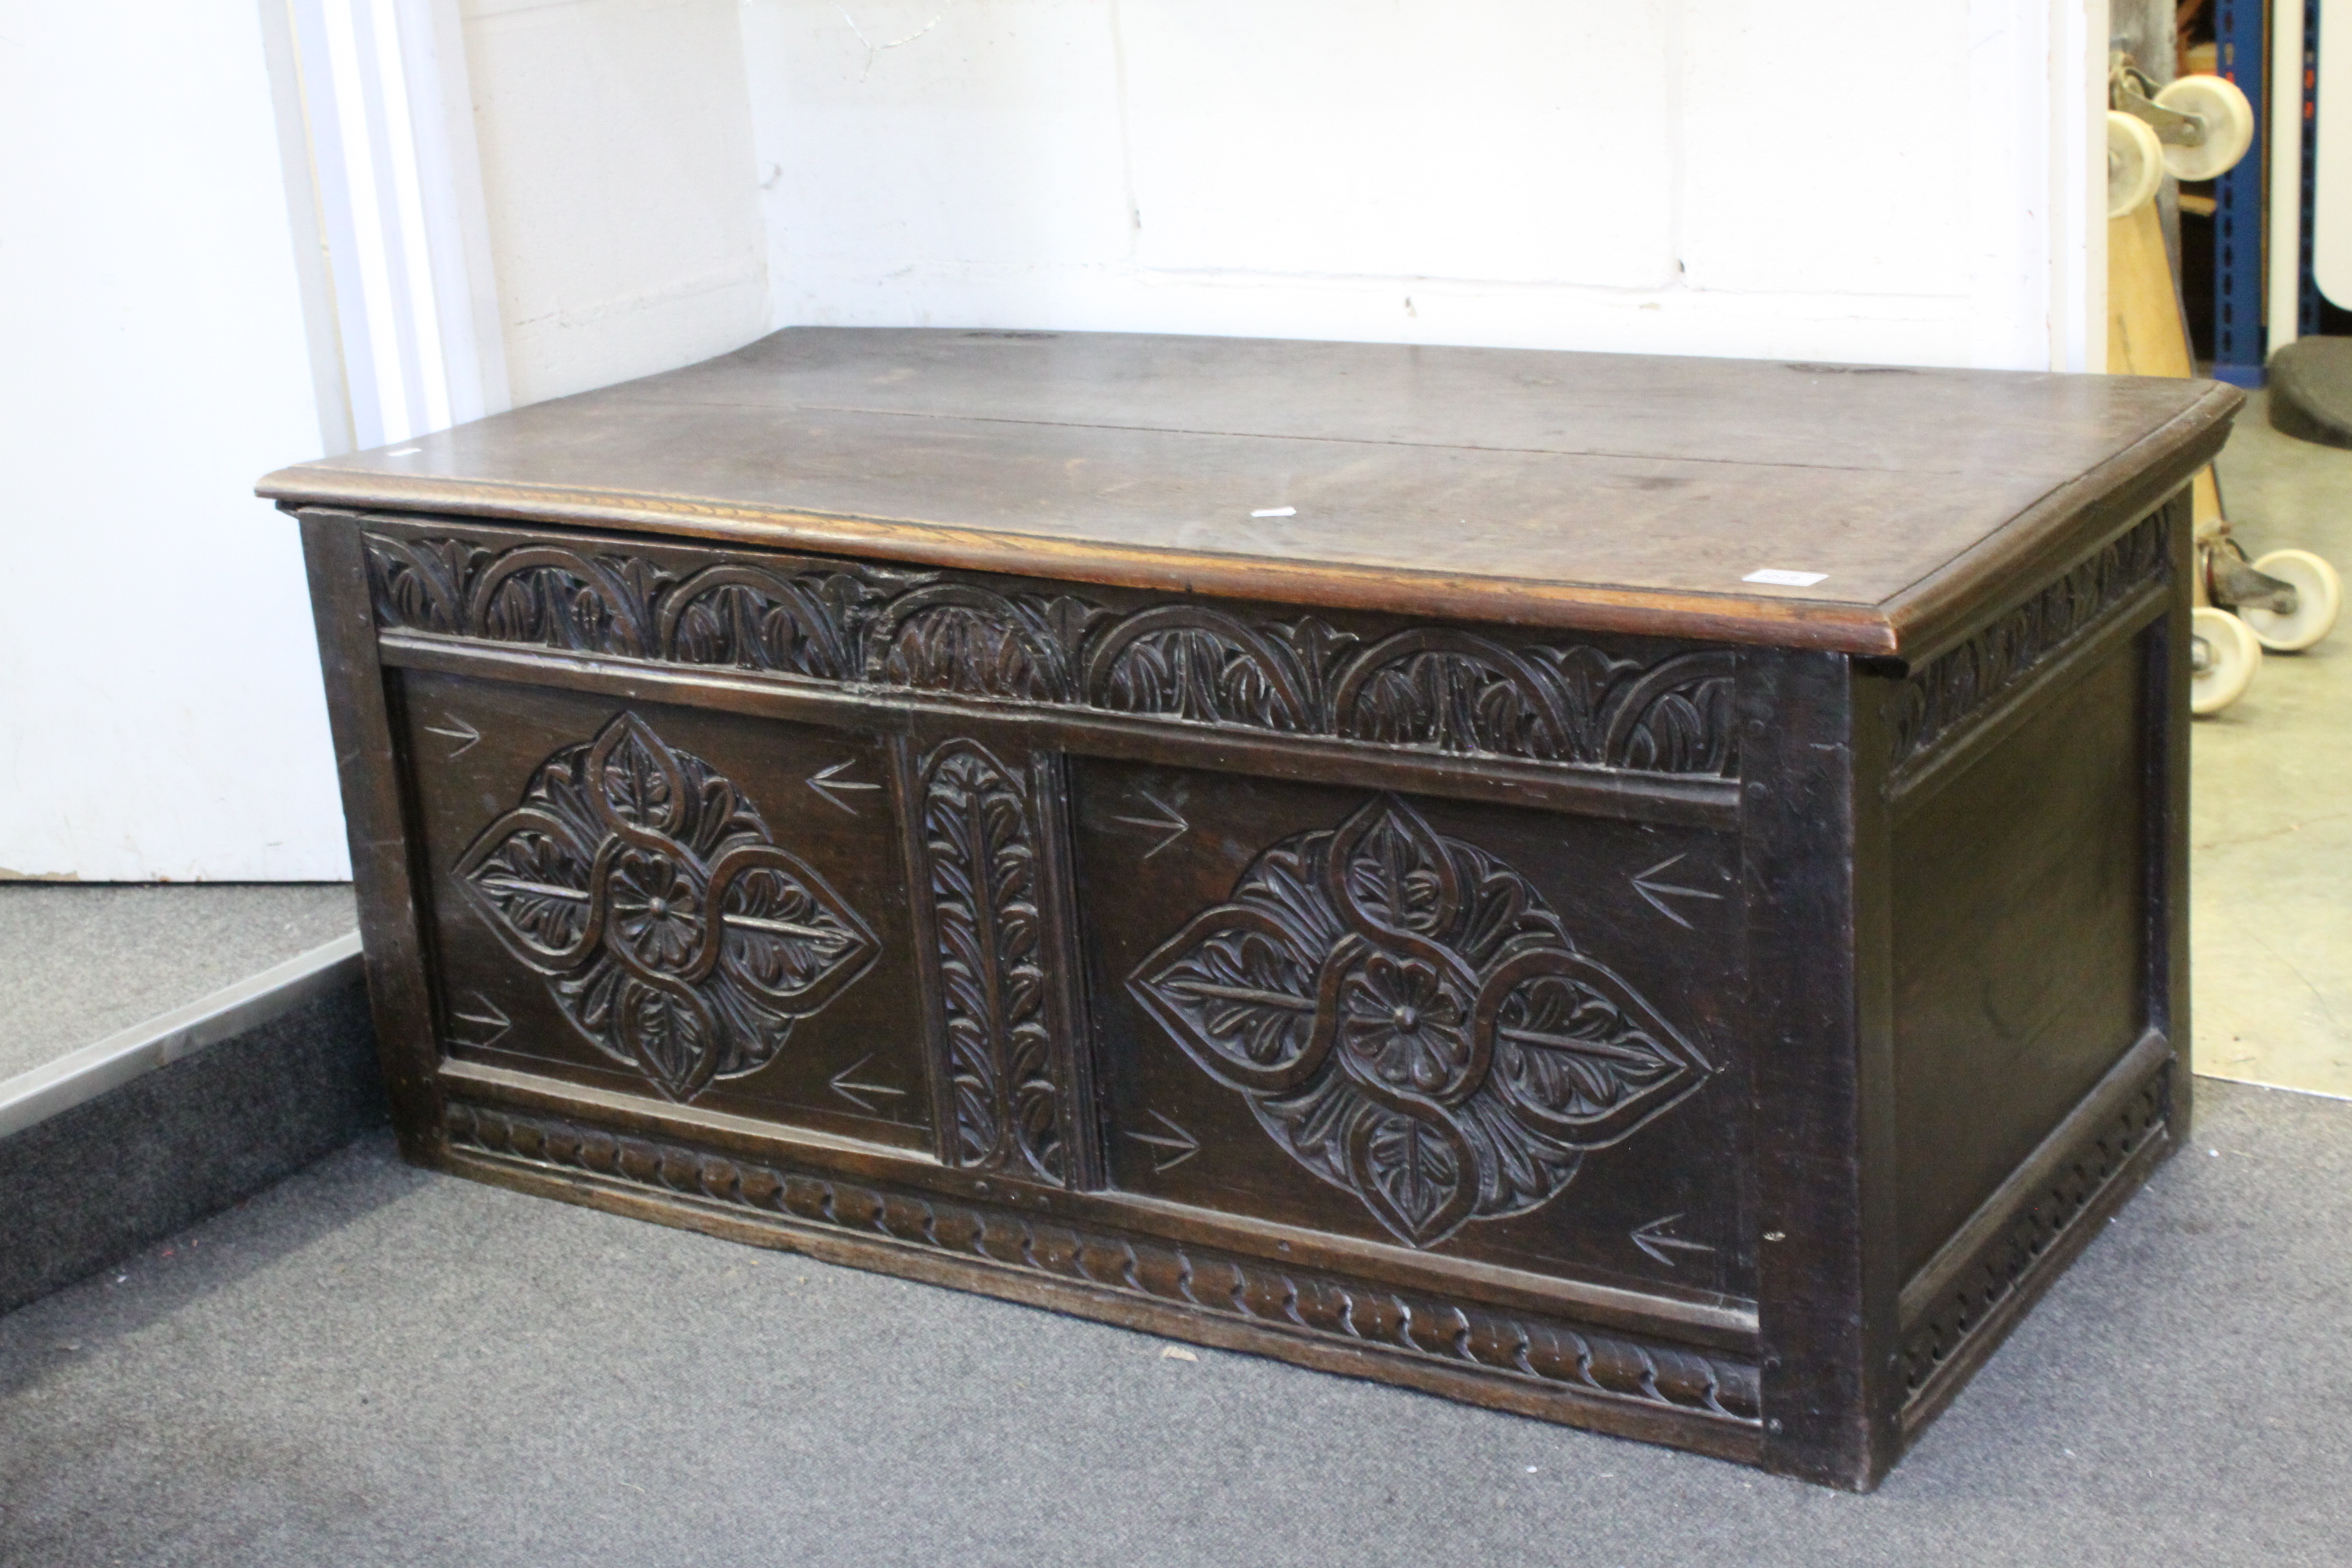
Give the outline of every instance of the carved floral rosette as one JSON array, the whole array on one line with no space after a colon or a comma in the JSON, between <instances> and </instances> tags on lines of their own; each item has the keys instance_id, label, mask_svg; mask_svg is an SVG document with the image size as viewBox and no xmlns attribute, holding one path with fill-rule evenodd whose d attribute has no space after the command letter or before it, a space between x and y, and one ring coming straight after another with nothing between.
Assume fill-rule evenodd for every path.
<instances>
[{"instance_id":1,"label":"carved floral rosette","mask_svg":"<svg viewBox=\"0 0 2352 1568\"><path fill-rule=\"evenodd\" d=\"M880 947L869 927L813 870L777 846L750 801L704 761L668 746L644 721L624 711L591 742L559 749L536 770L518 806L494 821L456 865L457 879L509 951L541 976L564 1015L604 1053L639 1070L665 1097L689 1101L715 1079L753 1073L777 1056L796 1020L816 1013L870 966Z\"/></svg>"},{"instance_id":2,"label":"carved floral rosette","mask_svg":"<svg viewBox=\"0 0 2352 1568\"><path fill-rule=\"evenodd\" d=\"M1467 1222L1525 1213L1553 1199L1577 1173L1584 1151L1619 1140L1698 1089L1710 1065L1619 976L1576 950L1561 922L1520 874L1470 845L1440 836L1402 799L1380 796L1337 829L1286 838L1250 863L1227 902L1198 915L1135 970L1129 988L1204 1072L1244 1096L1261 1127L1310 1172L1358 1197L1386 1228L1417 1247L1437 1244Z\"/></svg>"}]
</instances>

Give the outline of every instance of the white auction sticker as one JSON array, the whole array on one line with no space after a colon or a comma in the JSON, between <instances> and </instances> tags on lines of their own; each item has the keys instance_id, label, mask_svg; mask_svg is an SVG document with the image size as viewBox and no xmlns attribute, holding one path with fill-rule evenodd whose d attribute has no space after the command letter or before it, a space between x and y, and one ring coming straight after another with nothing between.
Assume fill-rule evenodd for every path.
<instances>
[{"instance_id":1,"label":"white auction sticker","mask_svg":"<svg viewBox=\"0 0 2352 1568\"><path fill-rule=\"evenodd\" d=\"M1292 506L1277 507L1253 510L1249 516L1259 519L1292 517L1296 515L1296 508Z\"/></svg>"},{"instance_id":2,"label":"white auction sticker","mask_svg":"<svg viewBox=\"0 0 2352 1568\"><path fill-rule=\"evenodd\" d=\"M1741 580L1746 582L1791 587L1808 587L1826 580L1828 574L1772 568L1760 568L1745 575Z\"/></svg>"}]
</instances>

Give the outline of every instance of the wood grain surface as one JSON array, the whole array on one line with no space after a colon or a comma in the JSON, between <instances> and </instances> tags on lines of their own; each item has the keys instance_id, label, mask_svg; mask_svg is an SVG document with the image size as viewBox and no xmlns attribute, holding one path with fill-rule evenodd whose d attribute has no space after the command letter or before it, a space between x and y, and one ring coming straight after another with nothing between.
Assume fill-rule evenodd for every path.
<instances>
[{"instance_id":1,"label":"wood grain surface","mask_svg":"<svg viewBox=\"0 0 2352 1568\"><path fill-rule=\"evenodd\" d=\"M1931 653L2025 571L2127 525L2211 456L2241 396L2200 382L1501 350L1098 334L792 328L706 364L504 414L402 445L276 472L259 489L273 499L612 526L1155 589L1910 657ZM1823 576L1804 585L1746 582L1758 568Z\"/></svg>"}]
</instances>

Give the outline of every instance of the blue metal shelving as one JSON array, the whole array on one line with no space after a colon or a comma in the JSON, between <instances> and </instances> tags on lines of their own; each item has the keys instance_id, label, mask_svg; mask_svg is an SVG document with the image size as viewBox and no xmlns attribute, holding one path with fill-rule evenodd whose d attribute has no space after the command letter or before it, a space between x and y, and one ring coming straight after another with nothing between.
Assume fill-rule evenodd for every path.
<instances>
[{"instance_id":1,"label":"blue metal shelving","mask_svg":"<svg viewBox=\"0 0 2352 1568\"><path fill-rule=\"evenodd\" d=\"M2254 110L2255 138L2245 157L2215 181L2214 254L2214 377L2246 387L2260 387L2264 380L2266 332L2263 311L2263 181L2266 164L2265 67L2265 0L2219 0L2215 14L2218 74L2238 84ZM2308 280L2310 131L2305 121L2305 257L2303 275ZM2307 43L2316 33L2318 0L2305 0ZM2302 105L2302 92L2275 94L2277 102Z\"/></svg>"}]
</instances>

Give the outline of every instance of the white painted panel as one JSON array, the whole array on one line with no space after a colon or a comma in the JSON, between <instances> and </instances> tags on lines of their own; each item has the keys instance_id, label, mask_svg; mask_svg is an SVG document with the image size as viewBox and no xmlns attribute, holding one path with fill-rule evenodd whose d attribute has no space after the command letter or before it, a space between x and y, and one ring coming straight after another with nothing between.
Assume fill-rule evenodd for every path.
<instances>
[{"instance_id":1,"label":"white painted panel","mask_svg":"<svg viewBox=\"0 0 2352 1568\"><path fill-rule=\"evenodd\" d=\"M2317 47L2316 116L2313 193L2313 278L2321 294L2340 308L2352 310L2352 0L2321 0Z\"/></svg>"},{"instance_id":2,"label":"white painted panel","mask_svg":"<svg viewBox=\"0 0 2352 1568\"><path fill-rule=\"evenodd\" d=\"M321 235L320 254L307 271L314 366L335 408L345 411L328 443L331 453L395 443L509 406L473 119L455 0L264 0L282 139L290 165L289 206Z\"/></svg>"},{"instance_id":3,"label":"white painted panel","mask_svg":"<svg viewBox=\"0 0 2352 1568\"><path fill-rule=\"evenodd\" d=\"M1966 107L1968 79L1952 65L1967 61L1966 6L1947 3L1886 4L1883 0L1812 0L1800 6L1763 0L1692 0L1685 20L1687 193L1683 250L1689 285L1703 289L1953 297L1968 290L1966 193L1969 138L2001 129L1972 127Z\"/></svg>"},{"instance_id":4,"label":"white painted panel","mask_svg":"<svg viewBox=\"0 0 2352 1568\"><path fill-rule=\"evenodd\" d=\"M464 34L513 399L524 404L683 365L738 346L765 330L770 309L740 25L734 0L463 0Z\"/></svg>"},{"instance_id":5,"label":"white painted panel","mask_svg":"<svg viewBox=\"0 0 2352 1568\"><path fill-rule=\"evenodd\" d=\"M1927 0L1899 7L1831 0L1768 7L1751 0L747 0L743 20L777 323L956 324L1260 334L2040 368L2090 362L2085 335L2102 318L2087 197L2091 38L2103 36L2104 0Z\"/></svg>"},{"instance_id":6,"label":"white painted panel","mask_svg":"<svg viewBox=\"0 0 2352 1568\"><path fill-rule=\"evenodd\" d=\"M1142 262L1148 268L1441 278L1652 289L1671 284L1676 110L1666 5L1635 0L1451 0L1443 5L1409 0L1125 0L1120 4Z\"/></svg>"},{"instance_id":7,"label":"white painted panel","mask_svg":"<svg viewBox=\"0 0 2352 1568\"><path fill-rule=\"evenodd\" d=\"M129 0L111 6L11 6L0 68L0 210L8 215L0 255L0 468L8 477L0 534L14 591L0 620L0 869L92 879L302 879L348 874L336 788L295 527L250 492L261 472L315 454L321 441L257 6Z\"/></svg>"},{"instance_id":8,"label":"white painted panel","mask_svg":"<svg viewBox=\"0 0 2352 1568\"><path fill-rule=\"evenodd\" d=\"M745 8L744 22L771 266L782 314L792 320L852 320L876 288L917 300L931 279L983 279L1021 310L1046 308L1027 292L1040 286L1060 293L1067 272L1126 262L1130 248L1113 35L1103 6L1090 0L1019 0L1011 5L865 2L851 5L756 3Z\"/></svg>"},{"instance_id":9,"label":"white painted panel","mask_svg":"<svg viewBox=\"0 0 2352 1568\"><path fill-rule=\"evenodd\" d=\"M2268 151L2267 192L2299 194L2302 171L2299 85L2305 48L2303 7L2294 0L2272 6L2270 21L2269 85L2265 96L2272 121L2265 129ZM2265 298L2266 348L2272 354L2298 339L2300 328L2301 256L2301 209L2300 200L2272 199L2266 200L2265 246Z\"/></svg>"}]
</instances>

